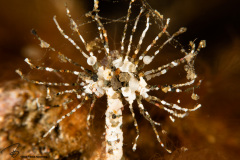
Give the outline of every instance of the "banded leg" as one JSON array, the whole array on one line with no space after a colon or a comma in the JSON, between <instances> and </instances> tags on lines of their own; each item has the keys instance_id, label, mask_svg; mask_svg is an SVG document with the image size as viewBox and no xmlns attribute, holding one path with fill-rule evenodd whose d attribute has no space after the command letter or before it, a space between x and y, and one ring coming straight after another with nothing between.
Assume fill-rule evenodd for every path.
<instances>
[{"instance_id":1,"label":"banded leg","mask_svg":"<svg viewBox=\"0 0 240 160\"><path fill-rule=\"evenodd\" d=\"M194 64L193 60L196 56L198 54L194 52L194 50L191 51L191 52L186 55L182 58L175 60L169 63L159 67L156 69L154 69L144 72L145 77L146 75L147 80L149 80L154 77L159 76L163 73L160 72L164 72L164 74L168 71L166 70L176 67L181 64L187 62L188 65L187 66L188 68L185 67L185 71L186 71L188 75L194 75L195 73L194 74L193 64ZM157 74L154 74L155 73ZM151 74L153 75L150 75Z\"/></svg>"},{"instance_id":2,"label":"banded leg","mask_svg":"<svg viewBox=\"0 0 240 160\"><path fill-rule=\"evenodd\" d=\"M183 90L178 88L192 85L195 81L196 80L190 80L192 81L188 81L184 83L178 84L167 85L161 86L160 85L152 86L149 85L148 88L149 86L150 90L159 90L161 87L161 89L164 93L171 92L175 92L179 93L180 92L187 91L190 89ZM197 85L198 87L198 84Z\"/></svg>"},{"instance_id":3,"label":"banded leg","mask_svg":"<svg viewBox=\"0 0 240 160\"><path fill-rule=\"evenodd\" d=\"M59 54L58 58L63 62L68 62L76 66L81 68L82 70L86 72L85 68L81 65L69 58L64 55L60 52L58 52L58 56Z\"/></svg>"},{"instance_id":4,"label":"banded leg","mask_svg":"<svg viewBox=\"0 0 240 160\"><path fill-rule=\"evenodd\" d=\"M163 48L163 47L174 39L174 37L178 36L178 35L183 33L186 32L186 28L183 27L179 29L180 30L175 33L169 38L159 47L157 51L155 51L153 56L151 57L151 61L154 59ZM145 64L144 62L141 67L141 69L144 68ZM136 61L136 64L140 63L138 62L140 61ZM150 63L145 63L148 64ZM139 68L138 70L140 70Z\"/></svg>"},{"instance_id":5,"label":"banded leg","mask_svg":"<svg viewBox=\"0 0 240 160\"><path fill-rule=\"evenodd\" d=\"M186 62L186 58L188 57L183 57L183 58L175 60L169 63L159 67L157 69L153 69L145 72L144 75L147 75L162 71L164 69L169 68L167 69L172 68L173 68L177 66L182 63Z\"/></svg>"},{"instance_id":6,"label":"banded leg","mask_svg":"<svg viewBox=\"0 0 240 160\"><path fill-rule=\"evenodd\" d=\"M143 113L145 112L145 111L144 107L140 99L137 99L138 106L140 110L140 112L142 115L146 114L146 116L148 116L149 121L150 119L150 124L151 124L153 129L158 141L160 144L167 152L172 153L172 151L166 148L162 141L161 140L159 135L156 129L155 125L152 120L149 114Z\"/></svg>"},{"instance_id":7,"label":"banded leg","mask_svg":"<svg viewBox=\"0 0 240 160\"><path fill-rule=\"evenodd\" d=\"M77 109L81 108L81 107L85 102L85 100L84 100L73 109L68 113L60 118L60 119L57 120L56 124L49 129L47 133L45 133L43 137L44 139L47 135L48 137L48 134L52 132L53 128L54 130L58 124L67 117L68 117L75 112L76 112Z\"/></svg>"},{"instance_id":8,"label":"banded leg","mask_svg":"<svg viewBox=\"0 0 240 160\"><path fill-rule=\"evenodd\" d=\"M65 94L73 93L77 93L76 94L80 92L81 91L83 90L81 89L76 89L78 90L74 89L70 89L72 90L66 90L56 93L57 96Z\"/></svg>"},{"instance_id":9,"label":"banded leg","mask_svg":"<svg viewBox=\"0 0 240 160\"><path fill-rule=\"evenodd\" d=\"M137 55L141 48L142 43L149 28L150 22L149 24L150 17L149 16L151 15L147 14L146 17L147 19L146 26L143 32L142 33L137 46L136 50L134 52L134 56L133 54L132 58L135 59Z\"/></svg>"},{"instance_id":10,"label":"banded leg","mask_svg":"<svg viewBox=\"0 0 240 160\"><path fill-rule=\"evenodd\" d=\"M48 43L42 39L40 37L37 33L36 30L33 29L32 32L33 36L34 34L40 42L41 49L42 48L46 48L51 50L55 52L57 51L55 48L51 47L49 43ZM62 62L66 62L66 61L75 65L79 67L83 70L85 70L85 68L79 64L70 59L64 55L60 52L58 51L59 56L58 57Z\"/></svg>"},{"instance_id":11,"label":"banded leg","mask_svg":"<svg viewBox=\"0 0 240 160\"><path fill-rule=\"evenodd\" d=\"M139 19L141 15L145 9L144 7L141 7L140 13L138 15L135 21L134 26L132 30L132 32L130 36L128 47L126 55L127 58L129 54L130 53L132 44L133 35L135 32L137 27L138 21L139 23Z\"/></svg>"},{"instance_id":12,"label":"banded leg","mask_svg":"<svg viewBox=\"0 0 240 160\"><path fill-rule=\"evenodd\" d=\"M89 49L89 47L87 47L87 44L82 36L79 31L78 27L76 23L73 19L70 13L70 11L67 7L65 4L66 8L67 15L70 20L71 29L75 32L77 32L78 35L84 45L86 50L90 53L90 56L93 56L93 51L92 53Z\"/></svg>"},{"instance_id":13,"label":"banded leg","mask_svg":"<svg viewBox=\"0 0 240 160\"><path fill-rule=\"evenodd\" d=\"M152 61L152 57L148 56L147 57L145 56L148 52L156 43L162 36L165 32L169 24L170 19L167 19L167 21L163 29L155 38L152 42L146 49L139 57L138 61L142 60L143 59L144 64L150 64ZM149 61L145 60L148 58L149 58Z\"/></svg>"},{"instance_id":14,"label":"banded leg","mask_svg":"<svg viewBox=\"0 0 240 160\"><path fill-rule=\"evenodd\" d=\"M169 103L154 96L149 96L149 98L145 100L149 101L147 102L151 101L155 101L160 102L163 106L160 106L159 104L155 103L156 106L160 107L160 108L165 110L171 114L179 118L183 118L183 117L187 115L185 114L181 114L174 111L165 107L164 106L168 106L169 108L176 109L176 110L185 112L185 113L194 111L200 108L201 106L201 104L196 104L195 107L194 107L190 109L181 107L178 105L173 103Z\"/></svg>"},{"instance_id":15,"label":"banded leg","mask_svg":"<svg viewBox=\"0 0 240 160\"><path fill-rule=\"evenodd\" d=\"M67 39L76 49L80 51L81 54L82 52L82 54L85 58L89 58L89 56L76 44L74 40L69 37L69 36L65 34L63 30L58 23L56 19L56 16L54 16L53 19L59 31L65 39Z\"/></svg>"},{"instance_id":16,"label":"banded leg","mask_svg":"<svg viewBox=\"0 0 240 160\"><path fill-rule=\"evenodd\" d=\"M65 73L69 73L79 76L81 75L81 72L68 70L66 69L62 70L61 68L61 70L48 67L37 66L31 63L29 59L27 58L26 57L25 61L30 67L38 70L44 70L50 72L56 72ZM82 78L84 77L79 77Z\"/></svg>"},{"instance_id":17,"label":"banded leg","mask_svg":"<svg viewBox=\"0 0 240 160\"><path fill-rule=\"evenodd\" d=\"M96 96L93 96L93 98L92 102L90 106L89 112L87 118L87 128L89 131L89 127L91 123L90 122L91 116L91 112L94 107L94 106L96 102Z\"/></svg>"},{"instance_id":18,"label":"banded leg","mask_svg":"<svg viewBox=\"0 0 240 160\"><path fill-rule=\"evenodd\" d=\"M63 95L64 94L75 93L77 98L77 99L81 99L82 96L78 93L82 93L80 92L84 93L84 89L82 88L80 89L76 89L66 90L56 93L56 96ZM82 82L80 85L82 86Z\"/></svg>"},{"instance_id":19,"label":"banded leg","mask_svg":"<svg viewBox=\"0 0 240 160\"><path fill-rule=\"evenodd\" d=\"M135 119L135 115L132 104L131 102L129 105L129 108L131 112L134 122L134 125L136 129L137 135L135 139L135 141L133 147L132 146L133 151L135 151L137 146L137 141L139 137L139 129L136 118Z\"/></svg>"},{"instance_id":20,"label":"banded leg","mask_svg":"<svg viewBox=\"0 0 240 160\"><path fill-rule=\"evenodd\" d=\"M16 70L16 73L19 74L20 77L25 80L31 83L37 84L40 85L55 86L76 86L81 84L75 83L71 83L73 84L67 83L63 83L49 82L44 82L40 81L30 80L24 76L20 70Z\"/></svg>"},{"instance_id":21,"label":"banded leg","mask_svg":"<svg viewBox=\"0 0 240 160\"><path fill-rule=\"evenodd\" d=\"M135 0L131 0L129 4L128 13L127 12L126 22L124 28L123 34L121 42L121 52L123 55L124 51L124 43L126 35L126 33L127 29L130 16L131 12L132 4Z\"/></svg>"},{"instance_id":22,"label":"banded leg","mask_svg":"<svg viewBox=\"0 0 240 160\"><path fill-rule=\"evenodd\" d=\"M66 4L65 4L67 15L70 21L71 29L76 32L77 32L78 35L81 40L85 46L86 50L87 50L86 44L87 45L84 39L80 33L78 27L76 23L72 17L70 13L70 11L67 6Z\"/></svg>"},{"instance_id":23,"label":"banded leg","mask_svg":"<svg viewBox=\"0 0 240 160\"><path fill-rule=\"evenodd\" d=\"M109 46L108 41L107 32L100 20L100 16L98 15L99 9L98 10L99 4L98 6L99 2L98 0L94 0L94 5L93 12L95 12L95 15L92 14L92 12L89 12L91 13L86 16L91 16L93 20L94 19L97 23L99 32L100 39L103 41L103 45L106 52L106 56L109 56L110 54Z\"/></svg>"}]
</instances>

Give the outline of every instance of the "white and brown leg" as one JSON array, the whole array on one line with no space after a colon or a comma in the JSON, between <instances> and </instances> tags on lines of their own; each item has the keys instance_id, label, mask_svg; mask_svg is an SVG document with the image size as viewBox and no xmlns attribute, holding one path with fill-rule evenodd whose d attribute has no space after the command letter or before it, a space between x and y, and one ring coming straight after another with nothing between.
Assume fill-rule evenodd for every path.
<instances>
[{"instance_id":1,"label":"white and brown leg","mask_svg":"<svg viewBox=\"0 0 240 160\"><path fill-rule=\"evenodd\" d=\"M97 100L96 96L93 95L93 99L90 106L89 112L87 116L87 124L88 134L91 135L89 127L90 127L91 123L90 121L91 117L94 117L91 115L92 109L93 109L96 102L96 98Z\"/></svg>"},{"instance_id":2,"label":"white and brown leg","mask_svg":"<svg viewBox=\"0 0 240 160\"><path fill-rule=\"evenodd\" d=\"M128 29L128 24L131 12L132 4L135 0L131 0L129 4L128 13L127 12L126 22L124 28L123 34L121 42L121 52L123 55L124 51L124 43L126 35L127 27Z\"/></svg>"},{"instance_id":3,"label":"white and brown leg","mask_svg":"<svg viewBox=\"0 0 240 160\"><path fill-rule=\"evenodd\" d=\"M50 46L50 44L40 38L40 37L34 29L33 28L32 32L37 38L40 42L41 49L42 48L46 48L58 53L59 56L58 57L62 62L66 62L66 61L79 67L80 67L84 72L85 68L79 64L75 62L71 59L67 57L60 52L58 51L54 48Z\"/></svg>"},{"instance_id":4,"label":"white and brown leg","mask_svg":"<svg viewBox=\"0 0 240 160\"><path fill-rule=\"evenodd\" d=\"M58 52L58 56L59 54L58 58L63 62L68 62L78 67L81 67L79 68L86 72L85 68L81 65L71 59L67 57L63 54L60 52Z\"/></svg>"},{"instance_id":5,"label":"white and brown leg","mask_svg":"<svg viewBox=\"0 0 240 160\"><path fill-rule=\"evenodd\" d=\"M188 66L189 67L185 69L188 75L191 75L191 77L194 77L195 73L194 74L194 69L192 69L193 67L194 62L193 60L194 58L197 54L190 52L190 53L186 55L182 58L175 60L167 64L161 66L156 69L154 69L144 72L144 76L145 75L147 80L149 80L157 76L159 76L166 73L168 70L178 66L183 63L187 62Z\"/></svg>"},{"instance_id":6,"label":"white and brown leg","mask_svg":"<svg viewBox=\"0 0 240 160\"><path fill-rule=\"evenodd\" d=\"M145 7L141 7L140 13L138 15L135 21L134 25L132 29L132 32L129 39L129 42L127 50L126 57L128 57L129 53L130 53L132 44L133 36L137 28L137 27L140 17L145 9ZM126 24L124 25L127 25L127 21ZM128 19L129 21L129 18Z\"/></svg>"},{"instance_id":7,"label":"white and brown leg","mask_svg":"<svg viewBox=\"0 0 240 160\"><path fill-rule=\"evenodd\" d=\"M137 99L138 106L140 110L140 112L143 116L144 114L148 117L150 124L151 124L157 139L160 144L167 152L171 153L172 151L166 148L165 146L161 140L156 128L154 123L152 119L151 120L151 116L147 113L146 112L140 98Z\"/></svg>"},{"instance_id":8,"label":"white and brown leg","mask_svg":"<svg viewBox=\"0 0 240 160\"><path fill-rule=\"evenodd\" d=\"M84 89L69 89L71 90L67 90L61 91L57 93L56 92L56 96L62 95L65 94L75 93L76 94L82 91Z\"/></svg>"},{"instance_id":9,"label":"white and brown leg","mask_svg":"<svg viewBox=\"0 0 240 160\"><path fill-rule=\"evenodd\" d=\"M149 96L148 99L144 99L147 101L162 109L163 109L168 112L174 116L178 118L183 118L188 115L188 112L194 111L201 107L201 104L197 104L191 109L181 107L178 105L174 103L169 103L154 96ZM173 110L176 110L184 112L185 113L179 113ZM156 101L161 103L161 106L160 104L155 102ZM165 107L166 106L168 107ZM172 109L169 109L170 108Z\"/></svg>"},{"instance_id":10,"label":"white and brown leg","mask_svg":"<svg viewBox=\"0 0 240 160\"><path fill-rule=\"evenodd\" d=\"M59 119L57 120L56 124L49 129L48 132L46 132L43 136L44 139L46 136L49 136L47 135L51 133L53 129L55 129L58 124L67 117L68 117L75 112L76 112L77 109L81 108L81 107L85 102L84 98L83 101L79 104L73 109L68 113L63 116Z\"/></svg>"},{"instance_id":11,"label":"white and brown leg","mask_svg":"<svg viewBox=\"0 0 240 160\"><path fill-rule=\"evenodd\" d=\"M84 39L80 33L78 27L76 23L72 17L70 11L67 6L68 5L65 5L66 9L67 15L70 21L71 29L76 32L78 32L76 33L80 36L79 37L84 45L85 45L86 51L87 49L86 45L87 45Z\"/></svg>"},{"instance_id":12,"label":"white and brown leg","mask_svg":"<svg viewBox=\"0 0 240 160\"><path fill-rule=\"evenodd\" d=\"M50 82L46 82L40 81L30 80L24 76L23 75L21 71L20 70L16 70L16 73L19 74L20 77L25 80L31 83L37 84L40 85L55 86L75 86L80 84L76 84L74 83L75 84L65 83L60 83Z\"/></svg>"},{"instance_id":13,"label":"white and brown leg","mask_svg":"<svg viewBox=\"0 0 240 160\"><path fill-rule=\"evenodd\" d=\"M76 42L67 35L65 34L63 30L58 23L56 19L56 16L54 16L53 19L59 31L65 39L67 39L76 49L80 51L81 54L82 52L82 54L85 58L89 58L89 57L76 43Z\"/></svg>"},{"instance_id":14,"label":"white and brown leg","mask_svg":"<svg viewBox=\"0 0 240 160\"><path fill-rule=\"evenodd\" d=\"M166 64L159 67L155 69L152 69L148 71L145 71L144 74L146 76L153 76L149 74L151 74L162 72L162 74L164 74L170 69L176 67L180 64L186 62L185 55L185 57L178 59Z\"/></svg>"},{"instance_id":15,"label":"white and brown leg","mask_svg":"<svg viewBox=\"0 0 240 160\"><path fill-rule=\"evenodd\" d=\"M153 60L163 48L163 47L174 39L174 37L175 37L185 32L186 30L187 29L183 27L179 29L180 30L176 32L170 37L159 47L157 51L155 51L153 56L151 57L146 57L145 58L151 59L149 61L147 60L146 59L142 66L137 70L143 69L146 64L150 64ZM140 58L143 58L144 61L144 57L142 57ZM150 62L150 63L147 62L151 61ZM138 64L138 61L137 62Z\"/></svg>"},{"instance_id":16,"label":"white and brown leg","mask_svg":"<svg viewBox=\"0 0 240 160\"><path fill-rule=\"evenodd\" d=\"M139 137L139 129L136 118L135 119L135 115L132 104L131 102L129 105L129 108L131 112L134 122L134 125L136 129L137 135L135 139L135 141L132 148L134 152L136 149L137 145L137 141Z\"/></svg>"},{"instance_id":17,"label":"white and brown leg","mask_svg":"<svg viewBox=\"0 0 240 160\"><path fill-rule=\"evenodd\" d=\"M154 57L146 56L146 55L148 52L156 43L162 36L165 32L169 24L170 19L167 19L167 21L163 29L155 38L152 42L146 49L139 57L137 61L134 63L137 63L138 64L140 60L143 60L144 63L143 66L140 67L141 69L144 68L145 63L146 65L151 63L153 58Z\"/></svg>"},{"instance_id":18,"label":"white and brown leg","mask_svg":"<svg viewBox=\"0 0 240 160\"><path fill-rule=\"evenodd\" d=\"M29 59L27 58L26 57L25 61L30 67L38 70L44 70L49 72L53 72L68 73L73 74L81 77L79 78L83 78L79 75L81 75L81 72L68 70L69 69L63 69L65 70L61 69L61 70L48 67L37 66L31 63Z\"/></svg>"},{"instance_id":19,"label":"white and brown leg","mask_svg":"<svg viewBox=\"0 0 240 160\"><path fill-rule=\"evenodd\" d=\"M174 92L179 93L185 91L179 88L187 86L189 86L193 84L194 84L195 80L196 79L189 81L188 81L184 83L179 84L165 85L160 86L162 85L153 85L155 86L148 85L149 89L152 90L157 90L161 89L164 93L170 92Z\"/></svg>"},{"instance_id":20,"label":"white and brown leg","mask_svg":"<svg viewBox=\"0 0 240 160\"><path fill-rule=\"evenodd\" d=\"M102 41L104 48L106 52L106 56L109 56L110 54L109 46L108 41L108 39L107 32L102 23L100 20L100 16L98 15L99 9L98 10L99 4L98 6L99 2L98 0L94 0L94 5L93 12L89 12L91 13L86 16L91 16L93 20L95 20L97 22L99 33L100 38ZM94 12L95 12L95 15L91 14Z\"/></svg>"},{"instance_id":21,"label":"white and brown leg","mask_svg":"<svg viewBox=\"0 0 240 160\"><path fill-rule=\"evenodd\" d=\"M142 43L144 39L149 28L150 24L149 20L150 20L149 14L147 14L146 17L147 21L146 19L146 26L141 35L138 43L137 47L134 52L134 55L132 56L133 60L135 59L141 48ZM138 65L137 63L136 65Z\"/></svg>"}]
</instances>

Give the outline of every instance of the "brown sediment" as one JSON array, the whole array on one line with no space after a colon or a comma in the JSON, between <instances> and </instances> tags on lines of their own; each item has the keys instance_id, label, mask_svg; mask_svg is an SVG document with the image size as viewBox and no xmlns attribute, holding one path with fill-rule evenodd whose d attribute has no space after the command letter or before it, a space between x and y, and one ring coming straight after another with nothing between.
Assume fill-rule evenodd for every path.
<instances>
[{"instance_id":1,"label":"brown sediment","mask_svg":"<svg viewBox=\"0 0 240 160\"><path fill-rule=\"evenodd\" d=\"M46 89L45 87L20 81L15 81L7 83L1 85L0 100L0 148L2 149L13 144L19 143L21 146L16 149L20 152L17 158L30 155L35 156L46 156L52 159L63 159L65 156L67 159L84 157L89 158L94 156L94 149L99 145L89 145L93 143L94 139L87 134L86 121L88 110L84 106L72 115L59 124L58 127L45 138L43 136L56 122L61 116L67 113L78 103L75 99L73 103L69 103L66 110L62 105L67 98L72 98L64 96L52 97L52 100L48 102L44 97ZM0 155L0 159L9 160L13 158L9 154L15 148L10 148L10 150L6 150ZM59 105L61 106L56 106L55 104Z\"/></svg>"}]
</instances>

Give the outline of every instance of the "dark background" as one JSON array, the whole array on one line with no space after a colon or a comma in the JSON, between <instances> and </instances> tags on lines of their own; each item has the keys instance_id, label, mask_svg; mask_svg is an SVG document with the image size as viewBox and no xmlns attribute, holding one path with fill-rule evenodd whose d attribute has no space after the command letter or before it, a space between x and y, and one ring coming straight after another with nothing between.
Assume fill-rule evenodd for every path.
<instances>
[{"instance_id":1,"label":"dark background","mask_svg":"<svg viewBox=\"0 0 240 160\"><path fill-rule=\"evenodd\" d=\"M181 129L181 123L176 122L174 125L177 135L179 131L181 142L191 149L184 155L180 156L172 155L166 155L166 159L170 158L183 159L235 159L239 156L240 144L240 100L240 84L240 20L239 1L235 0L211 0L207 1L191 0L148 0L149 4L163 14L165 18L171 18L169 30L173 32L184 25L189 30L180 37L181 42L186 46L189 40L200 39L204 39L208 42L206 49L202 50L198 56L197 63L199 67L199 74L204 80L200 90L201 102L203 107L198 114L194 114L187 119L190 126L191 134L184 134ZM15 73L15 69L26 67L23 60L27 56L37 56L40 51L38 46L38 42L30 32L32 28L36 28L40 35L55 46L59 45L62 50L66 45L66 40L58 38L59 34L52 20L53 15L57 15L58 21L64 27L68 27L68 22L65 13L64 3L67 2L70 9L75 18L77 18L92 9L92 3L88 1L54 0L49 1L33 0L29 1L25 0L14 0L8 1L0 0L0 82L4 82L17 79L20 77ZM106 16L114 11L111 8L112 2L105 0L100 9L105 11ZM118 9L113 12L121 12L121 3L119 3ZM155 152L156 155L149 156L159 158ZM123 0L122 3L127 5L127 2ZM145 148L144 152L148 153Z\"/></svg>"}]
</instances>

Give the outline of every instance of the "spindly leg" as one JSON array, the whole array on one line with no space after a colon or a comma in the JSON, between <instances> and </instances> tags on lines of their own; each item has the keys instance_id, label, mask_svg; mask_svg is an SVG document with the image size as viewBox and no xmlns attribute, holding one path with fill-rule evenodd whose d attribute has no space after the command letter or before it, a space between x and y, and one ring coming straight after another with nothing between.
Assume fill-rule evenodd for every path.
<instances>
[{"instance_id":1,"label":"spindly leg","mask_svg":"<svg viewBox=\"0 0 240 160\"><path fill-rule=\"evenodd\" d=\"M31 63L29 59L27 58L26 57L25 61L30 67L35 69L48 71L49 72L55 72L66 73L70 73L78 76L81 75L81 72L68 70L66 69L61 69L61 70L48 67L37 66Z\"/></svg>"},{"instance_id":2,"label":"spindly leg","mask_svg":"<svg viewBox=\"0 0 240 160\"><path fill-rule=\"evenodd\" d=\"M100 16L98 15L99 9L98 10L99 4L98 6L99 2L98 0L94 0L94 6L93 11L86 15L92 17L92 19L96 21L98 26L99 34L100 38L102 41L104 48L106 52L106 54L105 52L106 56L109 56L110 52L109 48L108 39L107 32L102 23L100 20ZM95 12L95 15L93 15L93 12Z\"/></svg>"},{"instance_id":3,"label":"spindly leg","mask_svg":"<svg viewBox=\"0 0 240 160\"><path fill-rule=\"evenodd\" d=\"M91 112L94 107L95 104L97 99L96 96L93 96L93 98L92 102L90 106L89 112L87 118L87 129L89 130L89 127L91 123L90 122L91 116ZM89 133L90 133L91 132L89 132Z\"/></svg>"},{"instance_id":4,"label":"spindly leg","mask_svg":"<svg viewBox=\"0 0 240 160\"><path fill-rule=\"evenodd\" d=\"M84 45L85 45L85 48L88 52L86 45L87 45L84 39L80 33L78 27L76 23L72 17L70 13L70 11L67 6L68 5L65 5L68 18L69 18L71 27L72 30L78 33L79 37Z\"/></svg>"},{"instance_id":5,"label":"spindly leg","mask_svg":"<svg viewBox=\"0 0 240 160\"><path fill-rule=\"evenodd\" d=\"M67 39L76 49L80 51L81 54L82 52L82 54L85 58L89 58L89 56L77 45L73 39L72 39L67 35L66 35L58 23L56 19L56 16L54 16L53 19L59 31L65 39Z\"/></svg>"},{"instance_id":6,"label":"spindly leg","mask_svg":"<svg viewBox=\"0 0 240 160\"><path fill-rule=\"evenodd\" d=\"M188 63L191 68L193 65L194 59L197 55L201 48L203 48L207 45L206 44L205 40L201 40L203 41L200 41L199 45L196 51L195 50L195 45L194 43L190 43L190 44L192 48L190 52L188 53L184 53L186 54L183 58L177 59L167 64L161 66L156 69L154 69L144 72L144 74L145 76L149 76L149 78L146 77L146 78L150 80L151 78L156 76L156 75L154 76L153 74L158 72L159 73L164 71L164 73L166 73L168 69L173 68L181 64L186 62L187 63ZM165 68L165 71L164 70ZM151 74L153 75L150 75Z\"/></svg>"},{"instance_id":7,"label":"spindly leg","mask_svg":"<svg viewBox=\"0 0 240 160\"><path fill-rule=\"evenodd\" d=\"M78 85L78 84L62 83L48 82L44 82L40 81L30 80L24 76L23 75L21 71L20 70L16 70L16 73L20 75L18 76L21 76L21 78L31 83L42 85L53 86L74 86Z\"/></svg>"},{"instance_id":8,"label":"spindly leg","mask_svg":"<svg viewBox=\"0 0 240 160\"><path fill-rule=\"evenodd\" d=\"M43 138L46 138L44 137L48 136L48 134L52 132L53 128L54 130L58 124L67 117L68 117L75 112L76 112L76 110L80 108L85 102L84 98L83 101L79 104L73 109L68 113L63 116L59 119L57 120L56 124L49 129L48 132L44 134Z\"/></svg>"},{"instance_id":9,"label":"spindly leg","mask_svg":"<svg viewBox=\"0 0 240 160\"><path fill-rule=\"evenodd\" d=\"M170 19L167 19L167 21L163 29L155 38L149 46L148 44L148 46L144 52L140 55L138 61L142 60L145 62L143 63L150 64L152 60L152 57L148 56L145 55L148 53L148 52L156 43L162 36L165 32L168 26ZM149 61L146 61L146 58L149 58ZM144 61L143 59L144 57Z\"/></svg>"},{"instance_id":10,"label":"spindly leg","mask_svg":"<svg viewBox=\"0 0 240 160\"><path fill-rule=\"evenodd\" d=\"M159 135L157 131L154 123L149 114L145 113L145 110L140 98L137 99L138 106L140 110L140 112L143 116L145 114L148 118L150 121L149 121L152 126L152 127L154 131L158 141L163 148L168 152L171 153L172 151L166 148L162 141L161 140Z\"/></svg>"},{"instance_id":11,"label":"spindly leg","mask_svg":"<svg viewBox=\"0 0 240 160\"><path fill-rule=\"evenodd\" d=\"M159 86L161 85L156 85L152 86L150 85L148 86L150 90L157 90L161 89L164 93L171 92L175 92L177 93L182 92L187 90L189 89L184 90L179 88L189 86L193 84L194 84L195 80L190 80L192 81L186 81L188 82L177 84L167 85Z\"/></svg>"},{"instance_id":12,"label":"spindly leg","mask_svg":"<svg viewBox=\"0 0 240 160\"><path fill-rule=\"evenodd\" d=\"M72 89L70 90L66 90L56 93L57 96L65 94L74 93L76 94L83 90L84 89Z\"/></svg>"},{"instance_id":13,"label":"spindly leg","mask_svg":"<svg viewBox=\"0 0 240 160\"><path fill-rule=\"evenodd\" d=\"M187 112L191 112L196 110L201 107L201 104L196 104L195 107L194 107L190 109L181 107L178 105L173 103L169 103L154 96L149 96L148 99L145 100L149 102L153 101L151 102L155 101L159 102L163 105L161 107L158 103L154 103L154 104L162 109L166 110L166 111L175 116L179 118L182 118L186 116L187 114ZM186 112L184 113L177 113L176 111L172 110L172 109L176 109L175 110ZM166 106L168 107L163 107ZM172 108L170 109L168 108Z\"/></svg>"},{"instance_id":14,"label":"spindly leg","mask_svg":"<svg viewBox=\"0 0 240 160\"><path fill-rule=\"evenodd\" d=\"M135 59L141 48L142 43L144 39L149 28L150 24L149 20L150 20L149 14L146 15L147 21L146 22L146 26L142 33L137 46L136 51L135 49L134 54L133 57L132 55L133 59ZM136 66L138 65L137 63Z\"/></svg>"},{"instance_id":15,"label":"spindly leg","mask_svg":"<svg viewBox=\"0 0 240 160\"><path fill-rule=\"evenodd\" d=\"M135 115L132 104L131 102L129 105L129 108L131 112L134 122L134 125L136 129L137 135L135 139L135 141L132 149L133 149L134 152L136 150L137 142L137 141L139 137L139 129L136 118L135 119Z\"/></svg>"},{"instance_id":16,"label":"spindly leg","mask_svg":"<svg viewBox=\"0 0 240 160\"><path fill-rule=\"evenodd\" d=\"M139 70L143 69L146 64L150 64L153 60L163 48L163 47L174 39L174 37L178 36L180 34L184 33L186 30L187 29L183 27L179 29L180 30L176 32L169 38L159 47L157 51L154 52L154 54L150 59L150 63L148 63L145 61L146 62L142 64L138 69ZM134 62L138 65L139 61ZM141 58L143 58L142 56Z\"/></svg>"},{"instance_id":17,"label":"spindly leg","mask_svg":"<svg viewBox=\"0 0 240 160\"><path fill-rule=\"evenodd\" d=\"M125 24L123 33L121 43L121 52L123 55L124 51L124 43L126 35L128 24L131 12L132 4L135 0L131 0L129 4L128 12L126 18L126 23Z\"/></svg>"},{"instance_id":18,"label":"spindly leg","mask_svg":"<svg viewBox=\"0 0 240 160\"><path fill-rule=\"evenodd\" d=\"M68 62L78 67L81 67L79 68L86 72L85 68L81 65L69 58L64 55L60 52L58 52L58 56L59 54L58 58L63 62Z\"/></svg>"},{"instance_id":19,"label":"spindly leg","mask_svg":"<svg viewBox=\"0 0 240 160\"><path fill-rule=\"evenodd\" d=\"M51 47L51 45L42 39L41 38L37 33L36 30L33 29L32 32L32 34L36 36L36 37L40 42L40 43L41 48L46 48L51 50L52 51L57 52L59 56L58 55L59 59L63 62L67 62L66 61L79 67L84 71L85 71L85 68L81 65L75 62L71 59L67 57L60 52L55 49L56 48Z\"/></svg>"},{"instance_id":20,"label":"spindly leg","mask_svg":"<svg viewBox=\"0 0 240 160\"><path fill-rule=\"evenodd\" d=\"M145 9L146 8L142 7L141 8L140 12L136 19L133 27L132 32L130 36L128 47L126 55L126 58L128 56L131 50L132 44L133 36L136 30L138 22L139 22L139 19Z\"/></svg>"}]
</instances>

